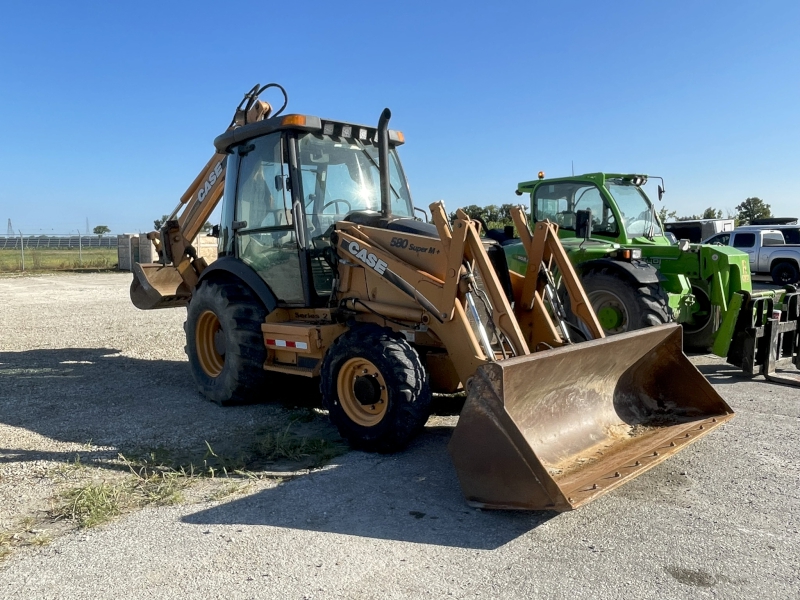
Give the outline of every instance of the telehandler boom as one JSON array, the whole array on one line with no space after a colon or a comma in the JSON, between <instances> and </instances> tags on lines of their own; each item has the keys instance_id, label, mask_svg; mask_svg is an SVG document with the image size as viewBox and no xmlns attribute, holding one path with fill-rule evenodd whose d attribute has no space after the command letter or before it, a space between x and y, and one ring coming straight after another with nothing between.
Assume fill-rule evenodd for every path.
<instances>
[{"instance_id":1,"label":"telehandler boom","mask_svg":"<svg viewBox=\"0 0 800 600\"><path fill-rule=\"evenodd\" d=\"M403 448L422 430L431 412L431 394L466 388L467 399L448 447L469 504L488 508L570 510L637 476L732 417L734 413L682 353L680 328L670 324L606 339L559 242L555 224L539 222L531 233L522 208L514 212L529 255L527 277L509 274L501 247L480 240L477 225L461 210L451 224L442 203L431 204L432 223L417 221L397 150L404 136L388 129L388 108L375 128L296 114L271 116L267 108L259 120L230 128L214 141L218 154L226 157L219 258L208 266L191 254L189 217L161 232L162 264L142 265L136 272L130 295L140 309L189 304L185 326L188 358L199 389L207 398L223 404L268 398L277 373L319 379L323 404L342 436L355 447L389 453ZM584 326L569 325L551 280L555 265L570 288L571 310ZM183 214L209 199L193 194ZM571 342L588 337L597 338L578 345Z\"/></svg>"}]
</instances>

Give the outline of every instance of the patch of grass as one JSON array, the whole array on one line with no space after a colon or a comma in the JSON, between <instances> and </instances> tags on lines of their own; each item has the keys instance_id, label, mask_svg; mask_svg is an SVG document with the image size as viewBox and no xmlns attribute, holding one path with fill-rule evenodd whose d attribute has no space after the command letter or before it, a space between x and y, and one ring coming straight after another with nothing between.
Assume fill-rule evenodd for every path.
<instances>
[{"instance_id":1,"label":"patch of grass","mask_svg":"<svg viewBox=\"0 0 800 600\"><path fill-rule=\"evenodd\" d=\"M160 472L174 472L186 477L199 477L212 478L237 476L261 479L265 469L271 468L270 478L275 476L275 467L280 471L292 471L320 467L335 457L347 452L348 448L329 425L326 418L324 428L312 423L321 416L314 409L301 409L292 412L293 421L279 428L274 426L239 433L232 438L213 444L206 441L202 450L178 452L160 448L147 450L130 448L126 453L126 464L137 469L143 468Z\"/></svg>"},{"instance_id":2,"label":"patch of grass","mask_svg":"<svg viewBox=\"0 0 800 600\"><path fill-rule=\"evenodd\" d=\"M174 452L164 448L157 448L131 454L136 458L129 458L120 454L119 459L129 471L129 475L106 480L89 482L69 488L60 493L50 517L57 520L66 520L80 527L94 527L132 510L150 505L168 505L183 502L185 489L201 478L225 478L223 482L211 492L211 499L218 500L244 491L251 484L247 479L257 479L274 474L259 473L265 464L280 462L283 469L316 468L347 451L347 446L340 441L328 439L323 434L303 435L292 430L296 422L307 423L318 416L313 410L302 410L286 428L262 430L248 436L251 440L249 445L239 441L235 448L246 448L234 455L218 452L206 441L203 456L177 458ZM75 460L59 468L62 474L85 468L78 455Z\"/></svg>"},{"instance_id":3,"label":"patch of grass","mask_svg":"<svg viewBox=\"0 0 800 600\"><path fill-rule=\"evenodd\" d=\"M298 435L290 431L291 423L286 429L278 431L263 431L253 443L253 450L255 454L255 458L270 461L281 459L308 463L310 467L317 467L346 452L347 448L343 444L322 438L312 438Z\"/></svg>"},{"instance_id":4,"label":"patch of grass","mask_svg":"<svg viewBox=\"0 0 800 600\"><path fill-rule=\"evenodd\" d=\"M65 490L60 495L58 504L51 514L54 519L67 519L84 528L93 527L107 522L113 518L135 508L151 505L168 505L177 503L183 500L183 491L192 481L192 473L174 471L166 467L160 467L145 463L131 462L120 454L120 458L128 467L131 474L118 480L111 481L91 482Z\"/></svg>"},{"instance_id":5,"label":"patch of grass","mask_svg":"<svg viewBox=\"0 0 800 600\"><path fill-rule=\"evenodd\" d=\"M52 537L46 532L40 530L34 529L34 526L42 524L32 517L26 517L13 529L0 532L0 560L2 560L10 555L15 547L26 546L35 546L40 547L48 544L52 541Z\"/></svg>"},{"instance_id":6,"label":"patch of grass","mask_svg":"<svg viewBox=\"0 0 800 600\"><path fill-rule=\"evenodd\" d=\"M52 516L57 519L68 519L83 527L93 527L108 521L122 512L123 493L124 489L123 485L104 482L91 482L83 485L68 489L61 494L61 503L53 512Z\"/></svg>"},{"instance_id":7,"label":"patch of grass","mask_svg":"<svg viewBox=\"0 0 800 600\"><path fill-rule=\"evenodd\" d=\"M88 467L83 463L80 455L76 454L74 459L72 461L64 463L59 463L55 468L55 472L62 476L66 476L71 473L83 470Z\"/></svg>"},{"instance_id":8,"label":"patch of grass","mask_svg":"<svg viewBox=\"0 0 800 600\"><path fill-rule=\"evenodd\" d=\"M212 491L209 496L209 500L216 501L221 500L233 495L243 493L246 489L250 487L250 482L245 482L231 481L221 485Z\"/></svg>"},{"instance_id":9,"label":"patch of grass","mask_svg":"<svg viewBox=\"0 0 800 600\"><path fill-rule=\"evenodd\" d=\"M39 534L29 540L28 543L30 545L39 547L47 545L52 542L52 538L48 535L44 534Z\"/></svg>"},{"instance_id":10,"label":"patch of grass","mask_svg":"<svg viewBox=\"0 0 800 600\"><path fill-rule=\"evenodd\" d=\"M34 271L38 272L49 271L91 269L113 269L118 266L117 248L86 248L79 252L77 248L68 249L46 248L31 248L25 247L25 272ZM0 249L0 272L20 272L22 267L22 257L19 249Z\"/></svg>"}]
</instances>

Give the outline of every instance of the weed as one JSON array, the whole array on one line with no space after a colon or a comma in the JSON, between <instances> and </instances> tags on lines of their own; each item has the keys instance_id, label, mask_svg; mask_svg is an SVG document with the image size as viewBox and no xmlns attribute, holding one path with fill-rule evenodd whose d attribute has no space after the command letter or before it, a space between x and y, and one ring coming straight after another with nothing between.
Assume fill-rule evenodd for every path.
<instances>
[{"instance_id":1,"label":"weed","mask_svg":"<svg viewBox=\"0 0 800 600\"><path fill-rule=\"evenodd\" d=\"M28 540L28 544L32 546L37 546L39 547L47 545L52 542L52 539L49 535L39 534L34 537Z\"/></svg>"},{"instance_id":2,"label":"weed","mask_svg":"<svg viewBox=\"0 0 800 600\"><path fill-rule=\"evenodd\" d=\"M235 494L239 494L244 492L249 487L250 483L240 483L231 481L217 488L209 495L209 499L214 501L221 500Z\"/></svg>"},{"instance_id":3,"label":"weed","mask_svg":"<svg viewBox=\"0 0 800 600\"><path fill-rule=\"evenodd\" d=\"M265 460L286 459L293 461L299 461L303 459L310 460L313 466L318 466L335 457L344 453L346 449L342 444L334 443L328 440L320 438L309 438L296 435L290 431L291 423L286 429L277 432L269 431L263 433L261 437L254 442L253 449L257 457Z\"/></svg>"},{"instance_id":4,"label":"weed","mask_svg":"<svg viewBox=\"0 0 800 600\"><path fill-rule=\"evenodd\" d=\"M36 546L40 547L48 544L52 541L52 537L46 533L32 527L42 522L31 516L22 519L18 525L12 529L0 532L0 560L10 555L15 547L26 546Z\"/></svg>"},{"instance_id":5,"label":"weed","mask_svg":"<svg viewBox=\"0 0 800 600\"><path fill-rule=\"evenodd\" d=\"M57 519L69 519L75 522L81 527L92 527L106 522L121 513L122 509L121 502L124 488L120 485L114 485L104 481L99 483L91 482L87 484L66 490L62 495L62 503L53 512L53 517Z\"/></svg>"},{"instance_id":6,"label":"weed","mask_svg":"<svg viewBox=\"0 0 800 600\"><path fill-rule=\"evenodd\" d=\"M64 463L60 463L52 470L57 474L63 477L65 477L74 472L83 470L89 468L82 462L80 454L76 454L74 459L72 461Z\"/></svg>"}]
</instances>

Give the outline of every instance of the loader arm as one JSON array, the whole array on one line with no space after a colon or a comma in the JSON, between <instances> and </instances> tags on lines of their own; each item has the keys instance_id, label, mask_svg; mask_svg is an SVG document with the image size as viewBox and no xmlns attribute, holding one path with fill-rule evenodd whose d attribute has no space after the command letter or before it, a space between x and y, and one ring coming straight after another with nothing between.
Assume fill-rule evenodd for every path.
<instances>
[{"instance_id":1,"label":"loader arm","mask_svg":"<svg viewBox=\"0 0 800 600\"><path fill-rule=\"evenodd\" d=\"M513 207L511 214L527 257L527 267L524 279L515 273L510 272L515 293L515 312L530 344L537 339L551 346L561 346L570 339L567 324L556 313L561 300L555 296L552 280L553 266L558 268L562 282L565 287L572 312L581 320L593 340L605 337L596 315L573 267L557 235L558 226L548 221L536 222L535 234L531 232L524 210L520 207ZM549 313L545 305L545 298L549 295L550 304L556 304Z\"/></svg>"},{"instance_id":2,"label":"loader arm","mask_svg":"<svg viewBox=\"0 0 800 600\"><path fill-rule=\"evenodd\" d=\"M476 224L460 210L451 229L442 203L433 203L430 208L440 239L408 237L411 247L425 245L433 249L433 253L444 258L423 268L420 263L414 264L415 251L391 247L392 231L344 222L337 223L335 244L343 262L341 267L339 301L358 311L408 316L417 310L418 319L433 331L447 349L461 381L468 381L480 366L503 356L525 356L530 351L477 232ZM483 303L480 294L485 294L488 299L488 320L484 323L473 306ZM349 265L355 263L365 282L357 286ZM362 269L358 261L365 262L373 268ZM482 290L477 289L478 278L482 283ZM394 289L387 290L386 282Z\"/></svg>"}]
</instances>

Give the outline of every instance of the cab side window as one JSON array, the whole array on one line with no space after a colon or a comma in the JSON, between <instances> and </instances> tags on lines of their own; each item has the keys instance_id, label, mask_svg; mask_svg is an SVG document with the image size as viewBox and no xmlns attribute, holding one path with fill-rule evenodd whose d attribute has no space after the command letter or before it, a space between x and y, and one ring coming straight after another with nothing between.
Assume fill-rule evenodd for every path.
<instances>
[{"instance_id":1,"label":"cab side window","mask_svg":"<svg viewBox=\"0 0 800 600\"><path fill-rule=\"evenodd\" d=\"M781 230L787 244L800 244L800 228L785 228Z\"/></svg>"},{"instance_id":2,"label":"cab side window","mask_svg":"<svg viewBox=\"0 0 800 600\"><path fill-rule=\"evenodd\" d=\"M709 239L706 243L713 245L728 245L730 241L730 234L720 234Z\"/></svg>"},{"instance_id":3,"label":"cab side window","mask_svg":"<svg viewBox=\"0 0 800 600\"><path fill-rule=\"evenodd\" d=\"M565 182L540 185L533 194L534 221L550 220L566 230L575 231L576 225L576 213L580 210L592 210L593 232L608 235L617 235L618 229L614 215L597 187L592 184Z\"/></svg>"},{"instance_id":4,"label":"cab side window","mask_svg":"<svg viewBox=\"0 0 800 600\"><path fill-rule=\"evenodd\" d=\"M744 249L753 248L755 245L755 240L756 236L755 233L739 233L734 236L733 246L737 248Z\"/></svg>"}]
</instances>

